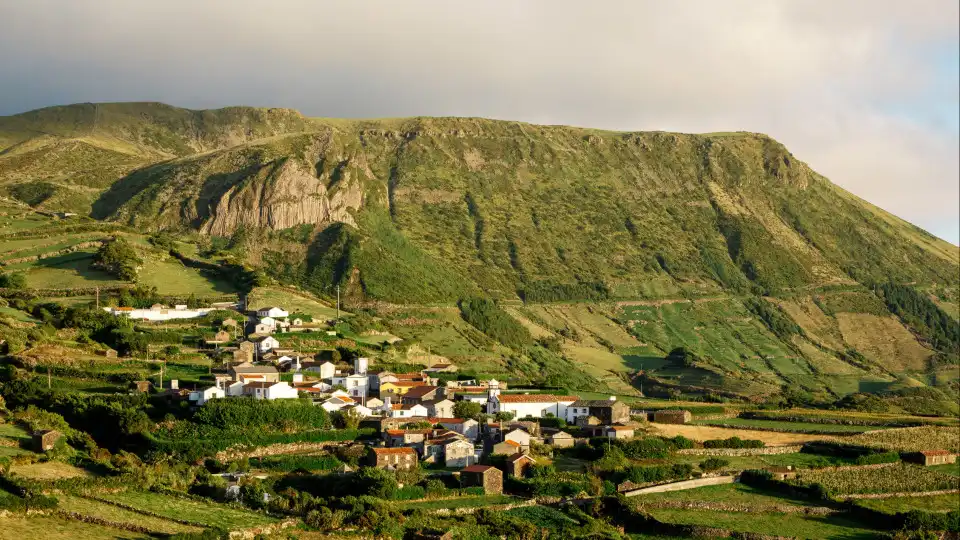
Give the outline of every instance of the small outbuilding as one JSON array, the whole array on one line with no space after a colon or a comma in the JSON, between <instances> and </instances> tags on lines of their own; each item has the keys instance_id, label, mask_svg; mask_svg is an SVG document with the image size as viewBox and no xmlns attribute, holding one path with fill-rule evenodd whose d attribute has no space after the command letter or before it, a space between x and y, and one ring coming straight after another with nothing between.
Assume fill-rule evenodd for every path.
<instances>
[{"instance_id":1,"label":"small outbuilding","mask_svg":"<svg viewBox=\"0 0 960 540\"><path fill-rule=\"evenodd\" d=\"M948 464L952 464L956 462L957 455L946 450L925 450L905 456L907 460L927 466L941 465Z\"/></svg>"},{"instance_id":2,"label":"small outbuilding","mask_svg":"<svg viewBox=\"0 0 960 540\"><path fill-rule=\"evenodd\" d=\"M460 474L461 484L465 487L477 486L484 487L484 494L502 494L503 490L503 473L498 468L487 465L471 465L461 470Z\"/></svg>"},{"instance_id":3,"label":"small outbuilding","mask_svg":"<svg viewBox=\"0 0 960 540\"><path fill-rule=\"evenodd\" d=\"M53 430L37 430L32 435L32 444L34 452L42 453L53 449L62 435L59 431Z\"/></svg>"},{"instance_id":4,"label":"small outbuilding","mask_svg":"<svg viewBox=\"0 0 960 540\"><path fill-rule=\"evenodd\" d=\"M506 466L508 475L521 478L525 476L527 469L536 462L534 458L527 454L521 453L516 453L506 459Z\"/></svg>"},{"instance_id":5,"label":"small outbuilding","mask_svg":"<svg viewBox=\"0 0 960 540\"><path fill-rule=\"evenodd\" d=\"M653 420L655 423L676 424L688 424L692 419L692 414L689 410L675 409L663 410L655 411L653 415Z\"/></svg>"}]
</instances>

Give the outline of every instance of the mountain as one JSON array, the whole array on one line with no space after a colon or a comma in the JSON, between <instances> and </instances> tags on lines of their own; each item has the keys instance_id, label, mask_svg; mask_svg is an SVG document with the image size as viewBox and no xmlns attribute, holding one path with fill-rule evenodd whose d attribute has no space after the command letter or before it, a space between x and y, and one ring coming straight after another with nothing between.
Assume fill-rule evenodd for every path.
<instances>
[{"instance_id":1,"label":"mountain","mask_svg":"<svg viewBox=\"0 0 960 540\"><path fill-rule=\"evenodd\" d=\"M340 283L355 304L452 305L462 297L492 296L534 335L564 339L565 355L579 361L584 348L615 355L660 358L675 347L686 346L698 359L676 374L681 386L739 388L733 393L772 392L785 382L842 396L851 384L824 382L833 376L862 382L867 374L888 381L911 374L937 378L936 324L923 312L956 305L960 261L958 248L840 189L766 135L740 132L697 135L659 132L628 133L469 118L420 118L358 121L306 118L292 110L242 108L195 112L159 104L87 104L46 109L0 119L0 190L40 209L76 210L148 231L171 231L215 242L284 283L327 295ZM918 295L910 313L896 312L881 284L907 286ZM669 387L670 366L650 380ZM594 309L592 324L572 312L584 308Z\"/></svg>"}]
</instances>

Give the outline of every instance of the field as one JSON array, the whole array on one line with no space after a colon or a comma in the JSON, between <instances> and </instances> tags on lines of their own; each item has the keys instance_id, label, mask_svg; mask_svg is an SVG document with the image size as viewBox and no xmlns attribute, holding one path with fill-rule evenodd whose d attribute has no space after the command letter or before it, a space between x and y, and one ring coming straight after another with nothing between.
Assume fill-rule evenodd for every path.
<instances>
[{"instance_id":1,"label":"field","mask_svg":"<svg viewBox=\"0 0 960 540\"><path fill-rule=\"evenodd\" d=\"M940 495L916 497L896 497L873 499L863 499L856 501L858 505L891 514L909 512L915 510L930 512L947 512L957 510L960 505L960 494L955 493Z\"/></svg>"},{"instance_id":2,"label":"field","mask_svg":"<svg viewBox=\"0 0 960 540\"><path fill-rule=\"evenodd\" d=\"M0 540L25 540L32 539L55 540L130 540L149 539L148 535L130 532L94 524L90 524L58 517L40 516L21 517L17 516L0 517Z\"/></svg>"},{"instance_id":3,"label":"field","mask_svg":"<svg viewBox=\"0 0 960 540\"><path fill-rule=\"evenodd\" d=\"M851 437L847 442L899 451L916 451L942 449L954 452L960 451L960 430L956 427L945 427L923 426L924 427L902 428L870 432Z\"/></svg>"},{"instance_id":4,"label":"field","mask_svg":"<svg viewBox=\"0 0 960 540\"><path fill-rule=\"evenodd\" d=\"M31 453L29 450L22 448L22 445L29 444L31 439L28 432L22 428L12 423L0 423L0 457L20 455Z\"/></svg>"},{"instance_id":5,"label":"field","mask_svg":"<svg viewBox=\"0 0 960 540\"><path fill-rule=\"evenodd\" d=\"M883 428L875 426L862 426L835 424L828 424L778 421L772 420L760 420L737 418L714 420L701 420L692 422L696 425L727 427L738 429L751 429L759 431L774 431L792 433L838 434L852 434L875 430Z\"/></svg>"},{"instance_id":6,"label":"field","mask_svg":"<svg viewBox=\"0 0 960 540\"><path fill-rule=\"evenodd\" d=\"M404 510L411 509L431 510L461 508L485 507L495 505L504 505L518 502L523 499L507 495L486 495L479 496L432 500L398 503L398 506Z\"/></svg>"},{"instance_id":7,"label":"field","mask_svg":"<svg viewBox=\"0 0 960 540\"><path fill-rule=\"evenodd\" d=\"M245 529L275 523L276 519L249 511L231 508L227 506L147 492L135 491L130 490L118 493L110 493L100 495L105 500L120 503L138 510L145 511L167 518L179 519L202 525L229 530Z\"/></svg>"},{"instance_id":8,"label":"field","mask_svg":"<svg viewBox=\"0 0 960 540\"><path fill-rule=\"evenodd\" d=\"M724 528L740 532L803 538L823 538L870 539L877 538L878 532L867 528L861 523L840 517L826 516L806 516L799 514L736 512L730 512L714 510L697 510L693 511L663 508L651 510L650 515L663 522L687 525Z\"/></svg>"},{"instance_id":9,"label":"field","mask_svg":"<svg viewBox=\"0 0 960 540\"><path fill-rule=\"evenodd\" d=\"M266 287L257 287L247 295L247 304L251 310L269 306L279 306L291 313L299 312L309 314L316 320L321 321L335 318L337 313L336 309L322 303L305 294L299 294L285 289ZM350 315L345 311L341 310L341 316Z\"/></svg>"},{"instance_id":10,"label":"field","mask_svg":"<svg viewBox=\"0 0 960 540\"><path fill-rule=\"evenodd\" d=\"M56 461L49 461L47 462L37 463L25 465L17 465L12 467L11 472L27 478L43 481L77 477L90 475L86 471L68 464Z\"/></svg>"},{"instance_id":11,"label":"field","mask_svg":"<svg viewBox=\"0 0 960 540\"><path fill-rule=\"evenodd\" d=\"M762 511L785 506L797 508L803 508L809 503L784 498L776 493L769 493L759 489L742 484L726 484L722 485L708 486L688 490L647 494L630 498L630 503L648 509L663 507L677 507L689 503L698 502L708 504L712 502L720 504L748 507L753 511Z\"/></svg>"},{"instance_id":12,"label":"field","mask_svg":"<svg viewBox=\"0 0 960 540\"><path fill-rule=\"evenodd\" d=\"M654 423L649 425L656 434L671 437L682 435L693 440L700 441L715 439L724 439L736 436L742 439L748 439L761 440L769 446L799 444L815 440L831 439L829 436L815 434L787 433L741 429L736 429L688 424L684 425L676 424L662 424Z\"/></svg>"},{"instance_id":13,"label":"field","mask_svg":"<svg viewBox=\"0 0 960 540\"><path fill-rule=\"evenodd\" d=\"M57 496L59 508L65 511L107 520L116 523L132 524L148 528L152 532L164 534L172 534L190 532L200 532L201 528L182 524L172 521L127 510L114 505L82 497L61 494Z\"/></svg>"},{"instance_id":14,"label":"field","mask_svg":"<svg viewBox=\"0 0 960 540\"><path fill-rule=\"evenodd\" d=\"M855 494L886 493L907 493L960 488L960 478L928 469L918 465L898 464L893 466L878 468L860 468L841 470L814 470L802 472L797 478L798 482L808 484L820 484L836 496Z\"/></svg>"}]
</instances>

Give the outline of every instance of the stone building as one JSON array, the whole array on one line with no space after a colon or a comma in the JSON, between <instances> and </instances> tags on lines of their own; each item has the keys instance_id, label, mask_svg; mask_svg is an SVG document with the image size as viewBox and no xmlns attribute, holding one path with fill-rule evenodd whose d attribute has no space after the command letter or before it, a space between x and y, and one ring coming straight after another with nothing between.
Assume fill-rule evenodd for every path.
<instances>
[{"instance_id":1,"label":"stone building","mask_svg":"<svg viewBox=\"0 0 960 540\"><path fill-rule=\"evenodd\" d=\"M460 476L461 484L465 487L477 486L484 487L484 494L501 494L503 491L503 473L495 467L487 465L471 465L461 470Z\"/></svg>"},{"instance_id":2,"label":"stone building","mask_svg":"<svg viewBox=\"0 0 960 540\"><path fill-rule=\"evenodd\" d=\"M37 430L32 435L32 446L34 451L40 453L52 450L62 435L59 431L53 430Z\"/></svg>"},{"instance_id":3,"label":"stone building","mask_svg":"<svg viewBox=\"0 0 960 540\"><path fill-rule=\"evenodd\" d=\"M692 415L690 411L677 409L669 409L667 410L663 410L655 411L653 417L653 421L657 423L676 424L685 424L690 422L692 418Z\"/></svg>"},{"instance_id":4,"label":"stone building","mask_svg":"<svg viewBox=\"0 0 960 540\"><path fill-rule=\"evenodd\" d=\"M515 477L524 477L528 468L535 463L535 459L526 454L518 453L507 458L506 463L507 475Z\"/></svg>"},{"instance_id":5,"label":"stone building","mask_svg":"<svg viewBox=\"0 0 960 540\"><path fill-rule=\"evenodd\" d=\"M927 466L951 464L956 462L956 455L946 450L927 450L925 451L921 451L905 457L910 461Z\"/></svg>"},{"instance_id":6,"label":"stone building","mask_svg":"<svg viewBox=\"0 0 960 540\"><path fill-rule=\"evenodd\" d=\"M398 448L371 448L368 457L368 464L376 468L398 470L409 470L415 468L418 463L418 454L413 448L407 447L402 447Z\"/></svg>"}]
</instances>

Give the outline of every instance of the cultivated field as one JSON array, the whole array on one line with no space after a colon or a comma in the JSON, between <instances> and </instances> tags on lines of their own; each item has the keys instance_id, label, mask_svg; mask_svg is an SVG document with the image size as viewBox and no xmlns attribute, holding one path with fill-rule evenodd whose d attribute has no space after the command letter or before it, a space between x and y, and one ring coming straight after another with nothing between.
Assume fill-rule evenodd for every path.
<instances>
[{"instance_id":1,"label":"cultivated field","mask_svg":"<svg viewBox=\"0 0 960 540\"><path fill-rule=\"evenodd\" d=\"M655 434L670 437L681 435L693 440L700 441L715 439L726 439L732 437L738 437L742 439L749 439L760 440L770 446L798 444L815 440L829 439L832 437L817 434L785 433L770 431L763 431L705 426L689 424L685 425L675 424L662 424L654 423L649 426Z\"/></svg>"},{"instance_id":2,"label":"cultivated field","mask_svg":"<svg viewBox=\"0 0 960 540\"><path fill-rule=\"evenodd\" d=\"M824 469L806 471L799 475L797 481L801 483L821 485L837 496L856 494L885 493L906 493L955 489L960 488L960 478L917 465L897 464L892 466L879 468L856 468L841 470Z\"/></svg>"},{"instance_id":3,"label":"cultivated field","mask_svg":"<svg viewBox=\"0 0 960 540\"><path fill-rule=\"evenodd\" d=\"M166 534L188 533L201 531L201 528L182 524L169 520L146 515L122 508L108 503L77 496L61 494L57 496L58 500L58 508L65 511L110 521L116 523L134 525L148 528L152 532Z\"/></svg>"},{"instance_id":4,"label":"cultivated field","mask_svg":"<svg viewBox=\"0 0 960 540\"><path fill-rule=\"evenodd\" d=\"M119 503L141 511L145 511L166 518L177 519L227 530L237 530L273 524L278 520L261 514L232 508L221 505L147 492L129 490L118 493L109 493L98 496L105 500Z\"/></svg>"},{"instance_id":5,"label":"cultivated field","mask_svg":"<svg viewBox=\"0 0 960 540\"><path fill-rule=\"evenodd\" d=\"M84 523L79 521L49 516L32 516L28 517L12 516L0 517L0 540L25 540L32 539L55 540L129 540L150 539L149 535L126 531L99 525Z\"/></svg>"}]
</instances>

